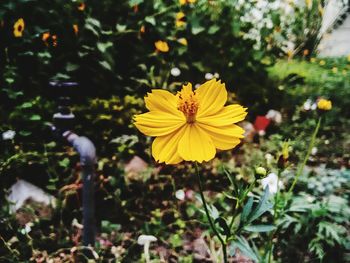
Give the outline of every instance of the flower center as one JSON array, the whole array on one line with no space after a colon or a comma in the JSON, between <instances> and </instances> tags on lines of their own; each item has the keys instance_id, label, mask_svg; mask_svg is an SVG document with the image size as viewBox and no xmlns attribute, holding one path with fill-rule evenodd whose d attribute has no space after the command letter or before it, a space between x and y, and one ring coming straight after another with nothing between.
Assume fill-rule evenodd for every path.
<instances>
[{"instance_id":1,"label":"flower center","mask_svg":"<svg viewBox=\"0 0 350 263\"><path fill-rule=\"evenodd\" d=\"M185 116L188 124L189 123L194 123L199 106L199 103L195 93L192 90L192 86L190 83L186 85L188 86L183 86L182 90L178 93L179 98L178 103L178 110L180 110Z\"/></svg>"}]
</instances>

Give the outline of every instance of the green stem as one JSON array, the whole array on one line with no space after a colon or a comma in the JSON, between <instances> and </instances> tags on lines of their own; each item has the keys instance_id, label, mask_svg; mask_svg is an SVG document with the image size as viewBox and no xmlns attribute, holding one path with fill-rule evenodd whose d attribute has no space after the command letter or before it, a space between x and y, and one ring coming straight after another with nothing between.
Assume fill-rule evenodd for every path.
<instances>
[{"instance_id":1,"label":"green stem","mask_svg":"<svg viewBox=\"0 0 350 263\"><path fill-rule=\"evenodd\" d=\"M233 226L234 220L234 219L236 216L238 212L238 209L240 204L244 204L246 198L248 194L253 188L256 182L256 180L255 178L252 184L251 183L248 189L246 190L241 199L238 198L236 199L237 201L234 213L229 225L229 229L231 230Z\"/></svg>"},{"instance_id":2,"label":"green stem","mask_svg":"<svg viewBox=\"0 0 350 263\"><path fill-rule=\"evenodd\" d=\"M301 165L298 169L296 175L292 184L289 190L288 189L288 194L290 194L293 190L299 178L302 173L311 153L313 147L315 142L315 140L321 124L321 117L319 117L317 124L313 133L311 139L307 152Z\"/></svg>"},{"instance_id":3,"label":"green stem","mask_svg":"<svg viewBox=\"0 0 350 263\"><path fill-rule=\"evenodd\" d=\"M278 169L277 182L277 191L274 198L274 205L273 209L274 209L273 221L273 225L275 224L276 220L278 217L277 211L277 207L279 196L279 190L280 192L279 184L279 180L282 170L280 169ZM271 263L272 255L273 251L273 238L276 232L276 230L275 230L271 232L269 236L268 251L269 255L268 256L268 263Z\"/></svg>"},{"instance_id":4,"label":"green stem","mask_svg":"<svg viewBox=\"0 0 350 263\"><path fill-rule=\"evenodd\" d=\"M223 255L224 259L224 262L227 263L227 255L226 244L224 240L219 233L215 226L209 213L209 212L205 198L203 192L202 180L201 176L199 172L198 165L199 164L195 163L195 168L198 180L198 184L199 186L201 199L204 207L205 212L211 228L214 233L218 238L222 246Z\"/></svg>"}]
</instances>

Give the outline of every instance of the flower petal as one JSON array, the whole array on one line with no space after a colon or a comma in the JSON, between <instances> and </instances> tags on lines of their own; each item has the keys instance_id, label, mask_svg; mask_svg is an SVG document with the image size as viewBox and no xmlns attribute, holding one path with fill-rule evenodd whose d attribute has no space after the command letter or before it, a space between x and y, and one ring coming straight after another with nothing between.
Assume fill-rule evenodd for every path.
<instances>
[{"instance_id":1,"label":"flower petal","mask_svg":"<svg viewBox=\"0 0 350 263\"><path fill-rule=\"evenodd\" d=\"M148 95L145 99L145 103L147 108L151 111L161 111L168 112L172 113L176 115L181 115L182 113L178 110L177 109L177 97L168 91L167 90L157 89L153 89L152 92L147 94Z\"/></svg>"},{"instance_id":2,"label":"flower petal","mask_svg":"<svg viewBox=\"0 0 350 263\"><path fill-rule=\"evenodd\" d=\"M165 112L157 111L152 111L147 113L137 115L134 117L135 125L140 131L146 135L151 136L163 136L173 132L185 124L187 119L182 115L177 116L173 114Z\"/></svg>"},{"instance_id":3,"label":"flower petal","mask_svg":"<svg viewBox=\"0 0 350 263\"><path fill-rule=\"evenodd\" d=\"M199 99L200 106L197 113L197 117L214 114L221 110L227 100L227 92L224 84L219 81L213 79L206 82L199 87L195 92Z\"/></svg>"},{"instance_id":4,"label":"flower petal","mask_svg":"<svg viewBox=\"0 0 350 263\"><path fill-rule=\"evenodd\" d=\"M183 160L178 153L178 144L184 133L186 129L186 126L182 126L181 128L167 135L158 137L153 141L152 148L152 154L155 160L159 162L164 162L167 164L176 164L182 161L184 161Z\"/></svg>"},{"instance_id":5,"label":"flower petal","mask_svg":"<svg viewBox=\"0 0 350 263\"><path fill-rule=\"evenodd\" d=\"M195 124L189 124L191 125L186 125L186 129L182 137L179 142L178 149L179 154L184 160L189 161L197 161L200 163L204 161L208 161L214 158L216 151L214 144L210 136L199 127Z\"/></svg>"},{"instance_id":6,"label":"flower petal","mask_svg":"<svg viewBox=\"0 0 350 263\"><path fill-rule=\"evenodd\" d=\"M240 105L236 104L232 105L230 105L225 107L215 114L214 115L197 117L198 122L213 126L226 126L244 120L245 116L247 115L246 108L244 108Z\"/></svg>"},{"instance_id":7,"label":"flower petal","mask_svg":"<svg viewBox=\"0 0 350 263\"><path fill-rule=\"evenodd\" d=\"M196 124L208 134L211 138L216 148L222 150L226 150L231 149L235 147L239 144L241 140L240 139L244 137L243 135L245 130L238 126L233 124L225 126L217 127L201 123Z\"/></svg>"}]
</instances>

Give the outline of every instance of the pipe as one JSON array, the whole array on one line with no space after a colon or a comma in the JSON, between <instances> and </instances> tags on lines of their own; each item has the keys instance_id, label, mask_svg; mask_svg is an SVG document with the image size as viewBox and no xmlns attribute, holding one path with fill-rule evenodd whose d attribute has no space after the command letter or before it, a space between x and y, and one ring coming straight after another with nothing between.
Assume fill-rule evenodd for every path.
<instances>
[{"instance_id":1,"label":"pipe","mask_svg":"<svg viewBox=\"0 0 350 263\"><path fill-rule=\"evenodd\" d=\"M83 190L82 196L83 216L83 246L94 246L95 242L95 231L96 233L95 224L95 205L94 194L95 196L94 187L95 170L96 158L96 150L94 145L91 140L84 136L79 136L71 131L67 131L62 134L80 155L80 161L82 168Z\"/></svg>"}]
</instances>

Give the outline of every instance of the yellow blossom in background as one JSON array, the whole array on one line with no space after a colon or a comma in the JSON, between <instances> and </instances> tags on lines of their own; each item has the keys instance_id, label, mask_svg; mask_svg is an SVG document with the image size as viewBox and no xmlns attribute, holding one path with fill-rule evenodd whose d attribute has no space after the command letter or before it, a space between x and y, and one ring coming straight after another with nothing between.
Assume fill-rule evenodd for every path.
<instances>
[{"instance_id":1,"label":"yellow blossom in background","mask_svg":"<svg viewBox=\"0 0 350 263\"><path fill-rule=\"evenodd\" d=\"M317 105L318 109L326 111L331 110L332 106L332 102L329 100L327 100L322 98L317 101Z\"/></svg>"},{"instance_id":2,"label":"yellow blossom in background","mask_svg":"<svg viewBox=\"0 0 350 263\"><path fill-rule=\"evenodd\" d=\"M305 0L305 3L308 9L310 10L312 8L313 0Z\"/></svg>"},{"instance_id":3,"label":"yellow blossom in background","mask_svg":"<svg viewBox=\"0 0 350 263\"><path fill-rule=\"evenodd\" d=\"M186 25L185 18L185 14L182 12L178 12L176 15L176 22L175 20L176 27L181 27Z\"/></svg>"},{"instance_id":4,"label":"yellow blossom in background","mask_svg":"<svg viewBox=\"0 0 350 263\"><path fill-rule=\"evenodd\" d=\"M327 63L323 60L322 60L318 63L322 66L326 64Z\"/></svg>"},{"instance_id":5,"label":"yellow blossom in background","mask_svg":"<svg viewBox=\"0 0 350 263\"><path fill-rule=\"evenodd\" d=\"M77 8L79 9L77 10L84 11L86 6L84 2L81 2L78 6Z\"/></svg>"},{"instance_id":6,"label":"yellow blossom in background","mask_svg":"<svg viewBox=\"0 0 350 263\"><path fill-rule=\"evenodd\" d=\"M186 38L179 38L177 41L181 44L185 46L189 45L188 44L188 42Z\"/></svg>"},{"instance_id":7,"label":"yellow blossom in background","mask_svg":"<svg viewBox=\"0 0 350 263\"><path fill-rule=\"evenodd\" d=\"M322 17L324 14L324 9L320 3L318 6L319 15L320 14Z\"/></svg>"},{"instance_id":8,"label":"yellow blossom in background","mask_svg":"<svg viewBox=\"0 0 350 263\"><path fill-rule=\"evenodd\" d=\"M180 5L184 5L188 3L194 3L197 1L195 0L179 0Z\"/></svg>"},{"instance_id":9,"label":"yellow blossom in background","mask_svg":"<svg viewBox=\"0 0 350 263\"><path fill-rule=\"evenodd\" d=\"M168 46L167 42L159 40L160 41L155 42L154 44L157 50L161 52L168 52L169 50L169 44Z\"/></svg>"},{"instance_id":10,"label":"yellow blossom in background","mask_svg":"<svg viewBox=\"0 0 350 263\"><path fill-rule=\"evenodd\" d=\"M344 69L343 71L342 69L342 74L345 76L347 73L348 72Z\"/></svg>"},{"instance_id":11,"label":"yellow blossom in background","mask_svg":"<svg viewBox=\"0 0 350 263\"><path fill-rule=\"evenodd\" d=\"M333 73L337 73L338 72L338 68L337 67L333 67L332 70Z\"/></svg>"},{"instance_id":12,"label":"yellow blossom in background","mask_svg":"<svg viewBox=\"0 0 350 263\"><path fill-rule=\"evenodd\" d=\"M48 32L44 32L46 33L43 33L42 37L42 41L44 41L47 46L48 43L47 42L50 37L50 33Z\"/></svg>"},{"instance_id":13,"label":"yellow blossom in background","mask_svg":"<svg viewBox=\"0 0 350 263\"><path fill-rule=\"evenodd\" d=\"M284 159L287 160L288 160L289 156L289 141L284 141L282 145L282 150L281 154Z\"/></svg>"},{"instance_id":14,"label":"yellow blossom in background","mask_svg":"<svg viewBox=\"0 0 350 263\"><path fill-rule=\"evenodd\" d=\"M51 39L52 37L52 44L55 48L57 45L57 35L52 35Z\"/></svg>"},{"instance_id":15,"label":"yellow blossom in background","mask_svg":"<svg viewBox=\"0 0 350 263\"><path fill-rule=\"evenodd\" d=\"M183 85L182 90L175 95L165 90L155 89L145 97L145 103L149 112L134 116L135 126L143 133L148 136L156 137L152 145L152 154L156 161L168 164L176 164L182 161L195 161L199 162L208 161L214 158L216 153L216 149L225 150L231 149L237 146L243 137L244 130L235 124L243 120L247 114L246 109L240 105L236 104L225 106L227 99L227 92L224 84L219 81L212 79L199 86L194 92L192 89L192 84Z\"/></svg>"},{"instance_id":16,"label":"yellow blossom in background","mask_svg":"<svg viewBox=\"0 0 350 263\"><path fill-rule=\"evenodd\" d=\"M73 29L75 34L77 35L79 31L79 28L77 24L73 24Z\"/></svg>"},{"instance_id":17,"label":"yellow blossom in background","mask_svg":"<svg viewBox=\"0 0 350 263\"><path fill-rule=\"evenodd\" d=\"M13 27L13 33L15 37L22 37L25 26L25 24L23 18L19 18L21 19L18 19L15 23Z\"/></svg>"},{"instance_id":18,"label":"yellow blossom in background","mask_svg":"<svg viewBox=\"0 0 350 263\"><path fill-rule=\"evenodd\" d=\"M140 29L140 33L143 33L141 34L145 33L146 29L144 25L142 25Z\"/></svg>"},{"instance_id":19,"label":"yellow blossom in background","mask_svg":"<svg viewBox=\"0 0 350 263\"><path fill-rule=\"evenodd\" d=\"M310 61L311 63L315 63L316 61L316 59L315 58L311 58Z\"/></svg>"},{"instance_id":20,"label":"yellow blossom in background","mask_svg":"<svg viewBox=\"0 0 350 263\"><path fill-rule=\"evenodd\" d=\"M292 59L294 55L294 51L292 50L287 50L287 55L288 59Z\"/></svg>"},{"instance_id":21,"label":"yellow blossom in background","mask_svg":"<svg viewBox=\"0 0 350 263\"><path fill-rule=\"evenodd\" d=\"M347 57L347 61L350 62L350 53Z\"/></svg>"}]
</instances>

